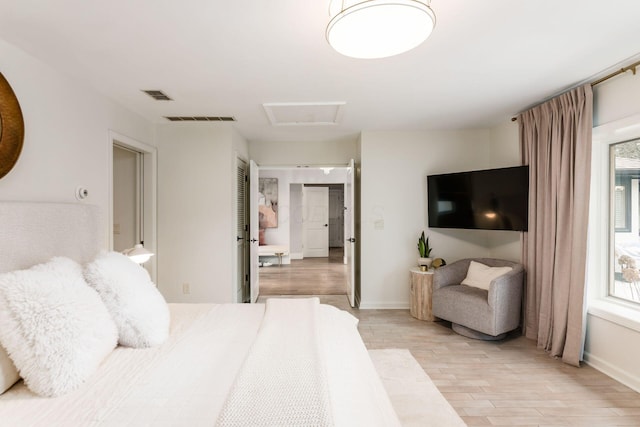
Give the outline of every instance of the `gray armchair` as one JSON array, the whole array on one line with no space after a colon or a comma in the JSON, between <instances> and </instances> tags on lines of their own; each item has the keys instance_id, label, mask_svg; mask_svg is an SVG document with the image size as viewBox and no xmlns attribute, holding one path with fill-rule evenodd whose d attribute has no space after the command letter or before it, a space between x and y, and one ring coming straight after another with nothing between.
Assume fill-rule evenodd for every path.
<instances>
[{"instance_id":1,"label":"gray armchair","mask_svg":"<svg viewBox=\"0 0 640 427\"><path fill-rule=\"evenodd\" d=\"M504 260L485 258L475 258L471 259L463 259L437 269L434 274L432 300L433 314L437 317L452 322L452 329L459 334L476 339L497 340L505 337L506 333L519 327L524 281L524 269L521 264ZM493 280L490 284L489 291L460 284L466 278L469 265L472 260L493 267L512 267L512 271Z\"/></svg>"}]
</instances>

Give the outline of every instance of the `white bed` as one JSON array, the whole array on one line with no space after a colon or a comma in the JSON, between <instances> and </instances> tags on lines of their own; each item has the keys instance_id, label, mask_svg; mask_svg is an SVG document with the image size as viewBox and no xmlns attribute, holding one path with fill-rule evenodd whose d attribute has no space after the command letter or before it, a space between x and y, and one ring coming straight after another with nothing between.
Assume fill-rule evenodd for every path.
<instances>
[{"instance_id":1,"label":"white bed","mask_svg":"<svg viewBox=\"0 0 640 427\"><path fill-rule=\"evenodd\" d=\"M171 316L170 336L162 346L148 349L117 348L106 357L96 372L78 389L61 397L47 398L36 395L21 381L0 396L0 424L26 426L80 426L91 425L116 426L195 426L216 424L223 408L228 409L230 390L234 390L233 397L243 396L236 379L239 373L247 371L249 349L257 347L264 330L265 304L169 304ZM319 346L319 356L330 414L328 425L347 426L394 426L399 422L357 330L355 317L329 306L319 305L317 309L317 324L309 323L317 332L318 341L313 341L310 347ZM13 203L0 202L0 273L47 261L52 256L66 256L85 263L91 260L100 247L100 235L96 209L82 205ZM260 381L267 381L269 371L282 371L287 361L281 357L300 348L296 342L287 342L287 334L274 327L282 340L279 346L280 359L263 354L261 363L278 363L271 369L260 369ZM250 399L240 400L240 407L252 411L260 399L270 400L283 394L286 390L259 397L260 393L249 393ZM279 302L266 309L288 323L295 310L306 310L300 305L277 312ZM235 425L257 425L254 420ZM293 425L310 425L298 419Z\"/></svg>"}]
</instances>

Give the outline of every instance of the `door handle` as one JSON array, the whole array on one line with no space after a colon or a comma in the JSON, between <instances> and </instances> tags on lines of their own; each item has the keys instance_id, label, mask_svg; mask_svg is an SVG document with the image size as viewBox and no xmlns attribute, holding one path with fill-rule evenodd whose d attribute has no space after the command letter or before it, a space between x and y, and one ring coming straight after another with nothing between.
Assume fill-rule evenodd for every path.
<instances>
[{"instance_id":1,"label":"door handle","mask_svg":"<svg viewBox=\"0 0 640 427\"><path fill-rule=\"evenodd\" d=\"M352 237L351 238L347 238L346 241L348 242L355 243L356 239Z\"/></svg>"},{"instance_id":2,"label":"door handle","mask_svg":"<svg viewBox=\"0 0 640 427\"><path fill-rule=\"evenodd\" d=\"M328 224L324 224L325 227L328 227Z\"/></svg>"},{"instance_id":3,"label":"door handle","mask_svg":"<svg viewBox=\"0 0 640 427\"><path fill-rule=\"evenodd\" d=\"M253 243L257 242L259 240L255 239L250 239L250 242Z\"/></svg>"},{"instance_id":4,"label":"door handle","mask_svg":"<svg viewBox=\"0 0 640 427\"><path fill-rule=\"evenodd\" d=\"M237 236L236 241L244 240L243 239L243 238L239 236Z\"/></svg>"}]
</instances>

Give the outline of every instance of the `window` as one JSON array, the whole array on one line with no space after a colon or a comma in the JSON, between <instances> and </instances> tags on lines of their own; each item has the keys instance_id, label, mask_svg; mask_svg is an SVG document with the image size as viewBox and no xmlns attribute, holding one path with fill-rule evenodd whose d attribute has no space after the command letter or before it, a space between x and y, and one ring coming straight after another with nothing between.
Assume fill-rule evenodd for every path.
<instances>
[{"instance_id":1,"label":"window","mask_svg":"<svg viewBox=\"0 0 640 427\"><path fill-rule=\"evenodd\" d=\"M609 288L609 295L621 299L640 304L640 155L640 139L611 145L609 158L611 167L610 181L611 201L611 233L613 242L612 277Z\"/></svg>"}]
</instances>

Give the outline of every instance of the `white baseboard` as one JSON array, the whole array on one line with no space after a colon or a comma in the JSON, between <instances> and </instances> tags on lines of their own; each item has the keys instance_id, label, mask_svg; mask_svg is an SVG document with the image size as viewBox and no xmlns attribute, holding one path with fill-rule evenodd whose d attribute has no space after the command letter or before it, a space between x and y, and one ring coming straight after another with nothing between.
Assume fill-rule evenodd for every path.
<instances>
[{"instance_id":1,"label":"white baseboard","mask_svg":"<svg viewBox=\"0 0 640 427\"><path fill-rule=\"evenodd\" d=\"M617 367L602 359L585 352L584 355L584 362L588 365L610 377L629 387L635 391L640 393L640 378L624 370Z\"/></svg>"},{"instance_id":2,"label":"white baseboard","mask_svg":"<svg viewBox=\"0 0 640 427\"><path fill-rule=\"evenodd\" d=\"M299 260L304 259L303 253L292 253L294 252L290 253L290 259L295 260L293 259Z\"/></svg>"},{"instance_id":3,"label":"white baseboard","mask_svg":"<svg viewBox=\"0 0 640 427\"><path fill-rule=\"evenodd\" d=\"M410 302L390 302L386 301L382 302L377 301L369 302L365 302L361 301L360 304L359 309L410 309Z\"/></svg>"}]
</instances>

